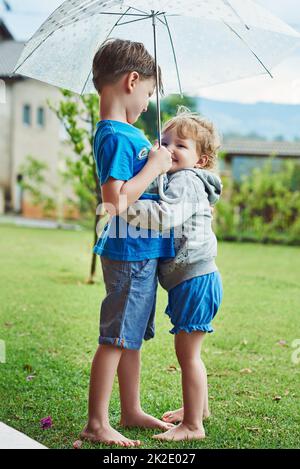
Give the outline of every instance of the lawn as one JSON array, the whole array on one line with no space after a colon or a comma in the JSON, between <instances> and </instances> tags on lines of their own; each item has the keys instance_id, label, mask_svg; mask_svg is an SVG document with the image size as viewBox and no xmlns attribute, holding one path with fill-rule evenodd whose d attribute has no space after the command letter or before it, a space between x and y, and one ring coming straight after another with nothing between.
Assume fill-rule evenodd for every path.
<instances>
[{"instance_id":1,"label":"lawn","mask_svg":"<svg viewBox=\"0 0 300 469\"><path fill-rule=\"evenodd\" d=\"M96 284L86 285L92 246L92 232L70 232L1 226L0 319L0 338L6 342L6 364L0 364L0 420L51 448L72 448L86 419L88 386L90 365L97 343L98 333L99 307L104 291L99 264ZM205 424L207 437L204 441L162 444L151 438L153 431L135 429L126 431L126 436L141 439L145 448L299 448L300 434L300 363L292 359L292 354L299 356L293 346L293 341L300 338L300 248L249 244L220 243L218 261L223 278L225 295L222 307L214 322L216 332L208 336L204 343L203 357L208 369L212 417ZM173 349L173 338L168 332L170 325L163 312L167 295L160 289L157 309L156 338L143 346L142 399L144 410L159 417L164 411L181 406L180 374ZM118 428L119 408L117 382L111 404L111 421ZM51 415L54 425L45 431L40 428L40 419ZM92 447L85 442L83 448Z\"/></svg>"}]
</instances>

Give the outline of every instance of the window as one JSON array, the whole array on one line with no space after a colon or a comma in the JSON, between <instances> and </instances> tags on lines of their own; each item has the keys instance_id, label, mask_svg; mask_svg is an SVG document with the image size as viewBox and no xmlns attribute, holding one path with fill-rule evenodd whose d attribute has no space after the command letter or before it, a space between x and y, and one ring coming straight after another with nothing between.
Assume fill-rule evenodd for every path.
<instances>
[{"instance_id":1,"label":"window","mask_svg":"<svg viewBox=\"0 0 300 469\"><path fill-rule=\"evenodd\" d=\"M45 111L43 107L39 107L37 111L37 125L40 127L45 127Z\"/></svg>"},{"instance_id":2,"label":"window","mask_svg":"<svg viewBox=\"0 0 300 469\"><path fill-rule=\"evenodd\" d=\"M31 106L27 104L23 106L23 121L24 125L29 126L31 125Z\"/></svg>"}]
</instances>

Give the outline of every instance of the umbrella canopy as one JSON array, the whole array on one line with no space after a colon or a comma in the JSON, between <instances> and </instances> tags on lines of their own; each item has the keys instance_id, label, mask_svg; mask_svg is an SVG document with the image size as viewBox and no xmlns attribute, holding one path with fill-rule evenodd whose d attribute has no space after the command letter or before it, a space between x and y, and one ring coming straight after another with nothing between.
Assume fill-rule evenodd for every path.
<instances>
[{"instance_id":1,"label":"umbrella canopy","mask_svg":"<svg viewBox=\"0 0 300 469\"><path fill-rule=\"evenodd\" d=\"M99 46L107 39L111 37L142 42L160 65L164 79L164 87L167 94L182 92L193 95L201 94L202 87L266 73L272 76L271 69L292 52L294 48L300 45L300 34L251 0L152 0L66 0L46 21L33 36L26 46L16 66L14 72L81 94L95 92L92 80L92 60ZM159 94L156 86L158 139L161 143L161 130ZM176 204L177 200L167 199L163 192L163 177L159 177L159 196L167 202Z\"/></svg>"},{"instance_id":2,"label":"umbrella canopy","mask_svg":"<svg viewBox=\"0 0 300 469\"><path fill-rule=\"evenodd\" d=\"M155 0L66 0L57 10L52 13L27 44L15 68L16 73L37 79L82 94L95 92L92 81L91 64L96 50L109 37L132 40L144 43L149 52L154 54L153 33L153 11L155 15L157 32L157 58L162 70L166 94L182 92L193 95L200 94L203 87L261 74L268 73L300 44L300 34L251 0Z\"/></svg>"}]
</instances>

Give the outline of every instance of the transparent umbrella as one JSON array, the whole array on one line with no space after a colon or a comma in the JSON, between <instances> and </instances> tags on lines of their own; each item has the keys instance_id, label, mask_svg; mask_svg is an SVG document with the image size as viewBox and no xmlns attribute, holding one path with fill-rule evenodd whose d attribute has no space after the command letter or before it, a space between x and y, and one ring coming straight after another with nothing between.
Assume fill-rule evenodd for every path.
<instances>
[{"instance_id":1,"label":"transparent umbrella","mask_svg":"<svg viewBox=\"0 0 300 469\"><path fill-rule=\"evenodd\" d=\"M114 37L142 42L161 66L166 94L173 93L200 95L203 87L266 73L272 78L272 68L293 52L300 44L300 34L288 25L251 0L148 0L66 0L59 8L55 10L27 43L13 73L24 75L81 94L94 93L91 65L96 50L107 38ZM157 86L157 120L159 143L161 140L160 105ZM163 199L168 200L164 197L162 178L160 178L160 194Z\"/></svg>"}]
</instances>

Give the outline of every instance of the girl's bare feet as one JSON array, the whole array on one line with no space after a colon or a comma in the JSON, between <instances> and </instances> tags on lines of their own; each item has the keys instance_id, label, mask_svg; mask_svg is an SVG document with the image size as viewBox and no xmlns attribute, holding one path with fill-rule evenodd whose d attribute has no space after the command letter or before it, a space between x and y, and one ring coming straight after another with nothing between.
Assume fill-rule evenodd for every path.
<instances>
[{"instance_id":1,"label":"girl's bare feet","mask_svg":"<svg viewBox=\"0 0 300 469\"><path fill-rule=\"evenodd\" d=\"M121 418L120 425L124 427L140 427L145 428L158 429L166 431L174 427L173 423L168 422L164 422L140 410L139 412L124 416L124 414Z\"/></svg>"},{"instance_id":2,"label":"girl's bare feet","mask_svg":"<svg viewBox=\"0 0 300 469\"><path fill-rule=\"evenodd\" d=\"M183 421L183 408L181 408L174 411L169 411L164 413L162 417L162 420L169 423L178 423ZM208 419L210 416L211 415L209 411L205 411L203 414L203 420Z\"/></svg>"},{"instance_id":3,"label":"girl's bare feet","mask_svg":"<svg viewBox=\"0 0 300 469\"><path fill-rule=\"evenodd\" d=\"M115 430L109 425L106 427L99 427L92 429L88 428L88 426L84 429L80 435L81 440L87 440L94 443L100 443L111 446L115 445L123 447L131 447L140 446L140 440L132 440L125 437L120 433Z\"/></svg>"},{"instance_id":4,"label":"girl's bare feet","mask_svg":"<svg viewBox=\"0 0 300 469\"><path fill-rule=\"evenodd\" d=\"M195 440L200 440L205 438L205 431L202 425L198 427L188 425L184 423L182 423L177 426L171 429L164 433L152 436L154 438L163 441L174 441Z\"/></svg>"}]
</instances>

